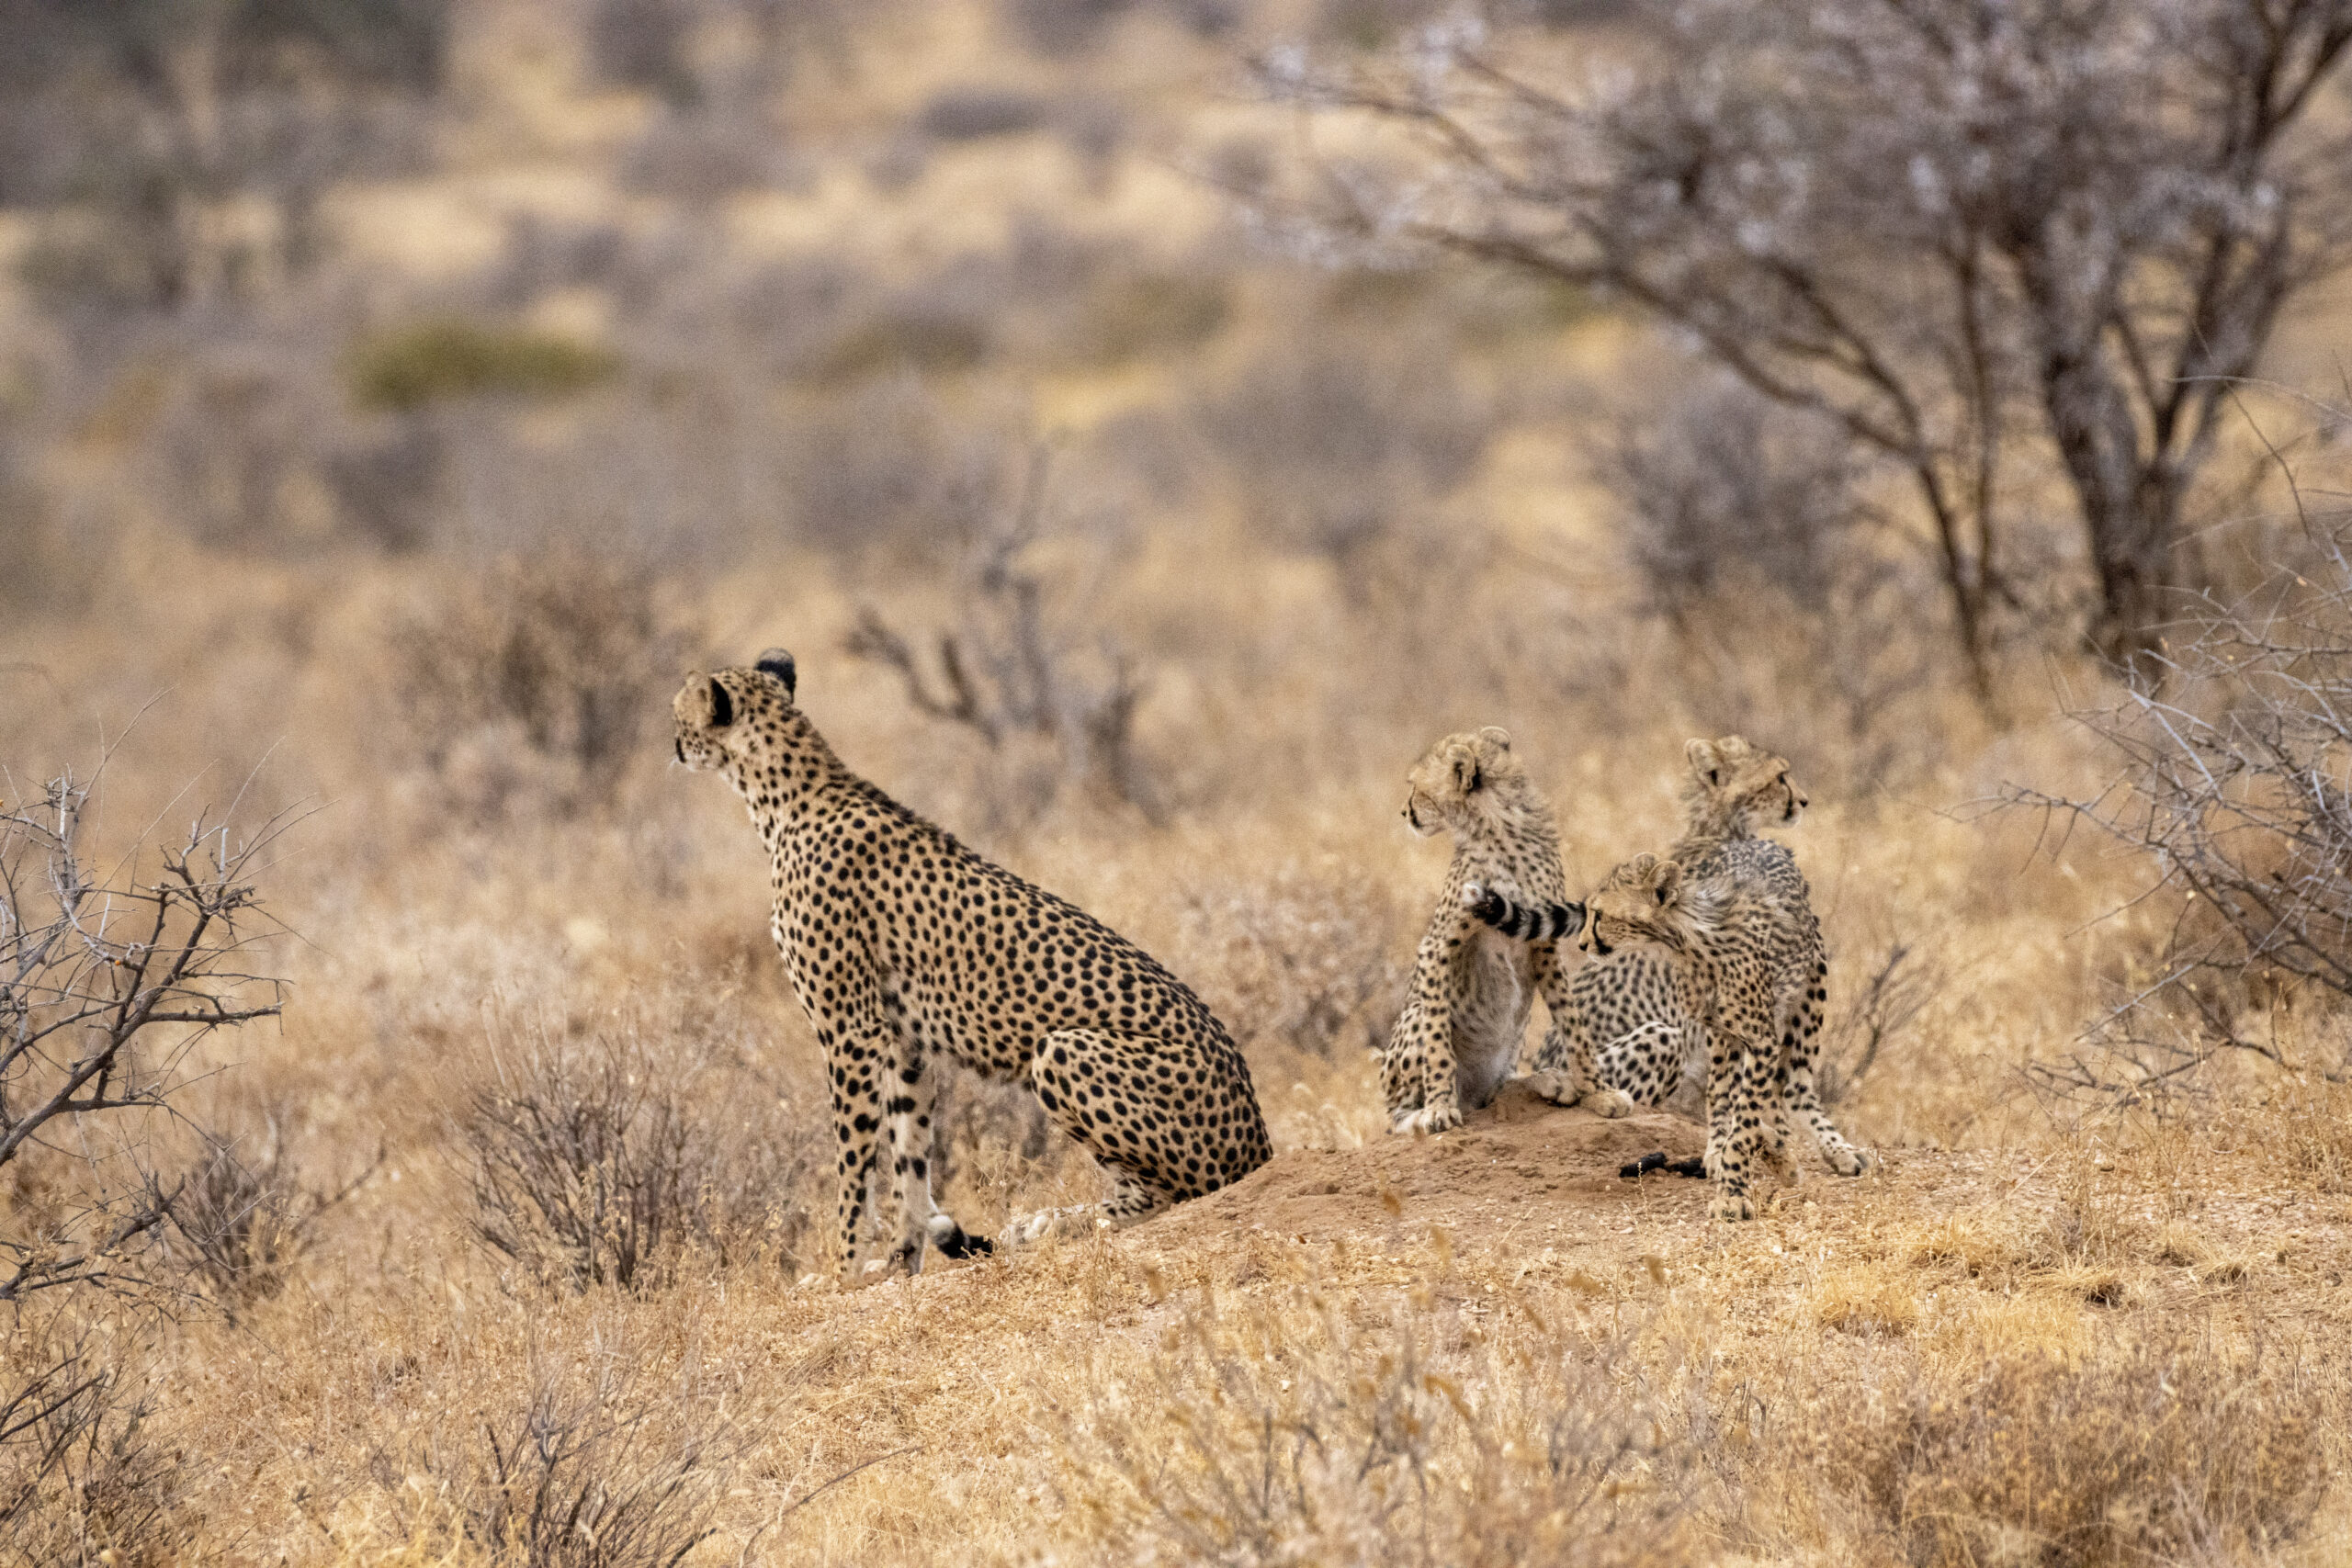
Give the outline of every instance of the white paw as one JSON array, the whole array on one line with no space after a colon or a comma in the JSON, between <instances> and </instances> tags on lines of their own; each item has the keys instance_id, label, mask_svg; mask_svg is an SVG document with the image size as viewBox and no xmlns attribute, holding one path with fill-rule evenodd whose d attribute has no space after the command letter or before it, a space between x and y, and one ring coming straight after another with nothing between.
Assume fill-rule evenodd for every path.
<instances>
[{"instance_id":1,"label":"white paw","mask_svg":"<svg viewBox=\"0 0 2352 1568\"><path fill-rule=\"evenodd\" d=\"M1448 1103L1422 1108L1398 1116L1393 1125L1393 1132L1417 1136L1441 1134L1459 1126L1461 1122L1461 1112L1457 1105Z\"/></svg>"},{"instance_id":2,"label":"white paw","mask_svg":"<svg viewBox=\"0 0 2352 1568\"><path fill-rule=\"evenodd\" d=\"M1580 1107L1601 1118L1614 1119L1631 1115L1635 1109L1634 1100L1621 1090L1603 1089L1589 1092L1577 1102Z\"/></svg>"},{"instance_id":3,"label":"white paw","mask_svg":"<svg viewBox=\"0 0 2352 1568\"><path fill-rule=\"evenodd\" d=\"M1866 1173L1876 1162L1874 1157L1864 1151L1849 1145L1824 1145L1823 1153L1825 1160L1833 1171L1844 1177L1856 1177Z\"/></svg>"},{"instance_id":4,"label":"white paw","mask_svg":"<svg viewBox=\"0 0 2352 1568\"><path fill-rule=\"evenodd\" d=\"M1561 1105L1574 1105L1577 1100L1567 1074L1555 1070L1546 1070L1529 1075L1525 1081L1530 1091L1548 1101Z\"/></svg>"}]
</instances>

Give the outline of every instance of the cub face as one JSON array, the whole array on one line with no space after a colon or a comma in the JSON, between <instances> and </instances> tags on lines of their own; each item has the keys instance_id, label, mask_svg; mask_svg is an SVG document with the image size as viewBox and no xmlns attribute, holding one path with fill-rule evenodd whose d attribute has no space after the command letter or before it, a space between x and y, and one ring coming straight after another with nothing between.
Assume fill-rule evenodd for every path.
<instances>
[{"instance_id":1,"label":"cub face","mask_svg":"<svg viewBox=\"0 0 2352 1568\"><path fill-rule=\"evenodd\" d=\"M1577 934L1577 946L1598 957L1605 957L1620 947L1645 941L1679 944L1679 931L1673 918L1679 912L1684 888L1682 869L1678 863L1645 853L1613 869L1587 898L1585 920Z\"/></svg>"},{"instance_id":2,"label":"cub face","mask_svg":"<svg viewBox=\"0 0 2352 1568\"><path fill-rule=\"evenodd\" d=\"M1783 826L1794 823L1810 802L1791 778L1789 761L1734 734L1712 741L1694 738L1686 747L1690 788L1710 804L1713 813L1743 816L1755 822Z\"/></svg>"},{"instance_id":3,"label":"cub face","mask_svg":"<svg viewBox=\"0 0 2352 1568\"><path fill-rule=\"evenodd\" d=\"M1509 733L1495 726L1447 736L1433 744L1408 773L1408 795L1402 813L1412 831L1426 838L1446 829L1463 830L1473 827L1485 807L1515 795L1525 785L1525 773L1511 751Z\"/></svg>"},{"instance_id":4,"label":"cub face","mask_svg":"<svg viewBox=\"0 0 2352 1568\"><path fill-rule=\"evenodd\" d=\"M774 727L758 721L790 715L797 680L791 654L780 649L763 653L753 666L724 669L711 673L690 672L673 704L674 725L673 754L677 761L695 771L719 771L743 760Z\"/></svg>"}]
</instances>

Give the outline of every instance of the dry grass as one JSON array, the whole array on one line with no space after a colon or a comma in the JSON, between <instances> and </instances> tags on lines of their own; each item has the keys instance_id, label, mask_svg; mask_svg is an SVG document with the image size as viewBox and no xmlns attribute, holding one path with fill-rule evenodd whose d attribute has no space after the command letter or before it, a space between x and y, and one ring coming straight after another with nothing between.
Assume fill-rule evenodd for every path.
<instances>
[{"instance_id":1,"label":"dry grass","mask_svg":"<svg viewBox=\"0 0 2352 1568\"><path fill-rule=\"evenodd\" d=\"M0 750L9 797L133 724L95 800L94 856L214 805L317 807L257 874L288 931L253 956L290 986L282 1020L192 1049L172 1104L88 1167L27 1157L0 1179L0 1225L18 1235L104 1181L188 1175L164 1314L96 1293L0 1313L0 1412L57 1409L0 1437L0 1560L368 1565L1114 1562L2335 1563L2351 1557L2352 1109L2338 1014L2282 996L2268 1021L2285 1061L2215 1062L2159 1104L2038 1100L2033 1077L2154 963L2173 915L2119 850L1971 807L2016 784L2081 799L2115 763L2060 716L2048 680L2097 682L2071 652L2021 660L1994 709L1915 668L1934 612L1896 604L1826 637L1818 618L1724 615L1732 643L1658 622L1573 446L1667 356L1607 313L1457 277L1331 278L1245 252L1170 162L1247 168L1270 128L1209 96L1208 6L843 6L778 114L806 182L678 198L621 184L622 153L690 109L595 85L528 6L468 24L468 92L435 177L338 192L349 268L281 298L247 340L268 451L187 401L209 340L106 351L0 316L55 399L6 373L9 560L0 640ZM1246 1049L1278 1150L1331 1161L1332 1182L1217 1231L1150 1225L849 1293L814 1280L831 1200L823 1066L766 936L766 874L737 801L666 764L666 702L684 663L785 644L799 656L801 700L846 760L905 801L1135 938L1200 990ZM1437 733L1499 722L1559 807L1572 883L1673 836L1670 773L1689 735L1739 728L1793 758L1815 805L1790 834L1826 926L1840 1122L1886 1160L1860 1182L1809 1174L1742 1227L1706 1223L1699 1184L1495 1165L1468 1140L1389 1141L1373 1069L1443 863L1396 821L1403 769ZM1055 450L1052 516L1014 563L1062 657L1135 670L1121 761L1148 788L1045 790L977 729L917 712L898 671L844 651L868 604L909 634L968 619L943 530L1042 436ZM594 385L357 412L329 394L344 346L400 321L452 317L611 347ZM942 1201L969 1227L1099 1193L1100 1175L1007 1092L956 1085ZM254 480L199 499L153 448L165 434ZM1073 152L1079 81L1133 116L1124 139ZM1295 6L1300 27L1393 10Z\"/></svg>"}]
</instances>

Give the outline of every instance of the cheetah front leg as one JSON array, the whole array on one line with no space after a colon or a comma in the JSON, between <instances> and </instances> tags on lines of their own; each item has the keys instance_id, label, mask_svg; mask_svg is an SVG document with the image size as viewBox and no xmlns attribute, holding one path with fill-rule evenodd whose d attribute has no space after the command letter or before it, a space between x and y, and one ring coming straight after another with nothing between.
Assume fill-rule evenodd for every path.
<instances>
[{"instance_id":1,"label":"cheetah front leg","mask_svg":"<svg viewBox=\"0 0 2352 1568\"><path fill-rule=\"evenodd\" d=\"M794 987L808 1017L826 1064L834 1123L837 1166L836 1235L840 1245L837 1269L844 1284L857 1280L859 1232L883 1137L886 1115L886 1077L896 1076L904 1055L903 1033L885 999L883 989L862 952L818 947L822 962L808 957L809 944L782 942Z\"/></svg>"},{"instance_id":2,"label":"cheetah front leg","mask_svg":"<svg viewBox=\"0 0 2352 1568\"><path fill-rule=\"evenodd\" d=\"M1461 1114L1453 1052L1450 1003L1434 1016L1419 997L1409 999L1395 1023L1382 1060L1383 1092L1393 1132L1437 1134L1460 1125Z\"/></svg>"},{"instance_id":3,"label":"cheetah front leg","mask_svg":"<svg viewBox=\"0 0 2352 1568\"><path fill-rule=\"evenodd\" d=\"M1719 1024L1706 1031L1709 1066L1707 1088L1708 1134L1702 1162L1705 1174L1715 1189L1710 1213L1720 1221L1743 1221L1754 1217L1756 1208L1748 1191L1761 1141L1758 1135L1761 1117L1757 1087L1758 1072L1768 1070L1746 1037Z\"/></svg>"},{"instance_id":4,"label":"cheetah front leg","mask_svg":"<svg viewBox=\"0 0 2352 1568\"><path fill-rule=\"evenodd\" d=\"M970 1235L948 1214L937 1209L930 1184L933 1117L939 1078L931 1069L922 1043L904 1025L902 1010L894 1005L890 1010L899 1017L901 1043L886 1106L888 1140L892 1158L892 1201L898 1227L897 1241L886 1264L867 1266L889 1273L920 1273L926 1246L935 1246L947 1258L959 1258L990 1253L992 1246L986 1238Z\"/></svg>"},{"instance_id":5,"label":"cheetah front leg","mask_svg":"<svg viewBox=\"0 0 2352 1568\"><path fill-rule=\"evenodd\" d=\"M1535 986L1544 1000L1547 1013L1546 1037L1536 1059L1538 1071L1530 1077L1530 1089L1554 1103L1577 1106L1606 1119L1630 1115L1636 1107L1631 1096L1608 1085L1600 1078L1592 1029L1570 994L1570 976L1553 942L1532 943Z\"/></svg>"},{"instance_id":6,"label":"cheetah front leg","mask_svg":"<svg viewBox=\"0 0 2352 1568\"><path fill-rule=\"evenodd\" d=\"M1418 948L1411 992L1394 1026L1382 1062L1383 1089L1393 1133L1440 1134L1459 1126L1462 1119L1453 1042L1455 1003L1464 991L1465 957L1476 922L1466 908L1442 908Z\"/></svg>"}]
</instances>

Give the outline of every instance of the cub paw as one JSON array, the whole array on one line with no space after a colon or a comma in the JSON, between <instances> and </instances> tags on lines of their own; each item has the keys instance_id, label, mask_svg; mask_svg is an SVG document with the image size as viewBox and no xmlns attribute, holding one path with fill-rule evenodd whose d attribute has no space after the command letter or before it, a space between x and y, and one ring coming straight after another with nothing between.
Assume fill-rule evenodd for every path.
<instances>
[{"instance_id":1,"label":"cub paw","mask_svg":"<svg viewBox=\"0 0 2352 1568\"><path fill-rule=\"evenodd\" d=\"M1748 1197L1742 1193L1724 1192L1717 1194L1711 1207L1711 1216L1717 1220L1728 1222L1742 1222L1755 1218L1755 1208Z\"/></svg>"},{"instance_id":2,"label":"cub paw","mask_svg":"<svg viewBox=\"0 0 2352 1568\"><path fill-rule=\"evenodd\" d=\"M1098 1205L1084 1205L1040 1212L1025 1216L1016 1216L999 1237L1009 1248L1028 1246L1054 1236L1080 1235L1104 1227L1107 1222ZM973 1237L981 1252L993 1251L991 1243Z\"/></svg>"},{"instance_id":3,"label":"cub paw","mask_svg":"<svg viewBox=\"0 0 2352 1568\"><path fill-rule=\"evenodd\" d=\"M1427 1106L1401 1115L1394 1122L1393 1132L1412 1135L1436 1134L1459 1127L1463 1116L1458 1105L1451 1102Z\"/></svg>"},{"instance_id":4,"label":"cub paw","mask_svg":"<svg viewBox=\"0 0 2352 1568\"><path fill-rule=\"evenodd\" d=\"M1559 1105L1575 1105L1578 1099L1567 1075L1558 1070L1543 1070L1528 1076L1524 1081L1531 1092L1552 1103Z\"/></svg>"},{"instance_id":5,"label":"cub paw","mask_svg":"<svg viewBox=\"0 0 2352 1568\"><path fill-rule=\"evenodd\" d=\"M895 1247L888 1257L869 1259L863 1264L856 1283L863 1285L872 1285L900 1277L911 1277L919 1269L919 1250L910 1244Z\"/></svg>"},{"instance_id":6,"label":"cub paw","mask_svg":"<svg viewBox=\"0 0 2352 1568\"><path fill-rule=\"evenodd\" d=\"M1615 1089L1594 1089L1576 1102L1583 1109L1603 1119L1617 1119L1632 1114L1635 1108L1634 1102L1624 1092Z\"/></svg>"}]
</instances>

